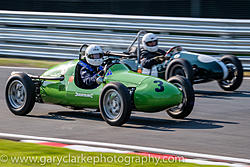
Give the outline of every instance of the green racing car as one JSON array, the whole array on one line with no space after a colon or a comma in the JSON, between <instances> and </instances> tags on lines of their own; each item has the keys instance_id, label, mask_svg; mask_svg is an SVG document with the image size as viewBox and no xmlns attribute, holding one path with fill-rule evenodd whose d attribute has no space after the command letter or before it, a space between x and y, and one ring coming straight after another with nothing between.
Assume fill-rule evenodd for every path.
<instances>
[{"instance_id":1,"label":"green racing car","mask_svg":"<svg viewBox=\"0 0 250 167\"><path fill-rule=\"evenodd\" d=\"M170 78L166 81L162 79L151 76L144 75L130 70L128 66L119 62L116 58L112 58L112 53L106 53L104 64L104 79L96 89L83 89L79 84L80 77L78 69L78 60L73 60L65 62L49 69L40 76L36 76L21 72L12 72L6 84L5 96L7 105L11 112L20 116L28 114L32 110L35 103L49 103L69 107L73 109L79 109L90 108L97 109L101 114L104 120L109 124L113 126L119 126L125 123L130 119L131 111L156 112L166 110L169 115L174 118L181 119L187 117L192 111L194 104L194 93L192 85L186 78L179 76L175 76ZM87 45L83 45L82 49Z\"/></svg>"}]
</instances>

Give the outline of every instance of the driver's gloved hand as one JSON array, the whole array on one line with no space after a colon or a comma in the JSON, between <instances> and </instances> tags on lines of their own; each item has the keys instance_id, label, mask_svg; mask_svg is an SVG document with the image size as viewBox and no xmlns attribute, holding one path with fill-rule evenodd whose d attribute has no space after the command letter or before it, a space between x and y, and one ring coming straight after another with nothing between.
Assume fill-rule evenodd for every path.
<instances>
[{"instance_id":1,"label":"driver's gloved hand","mask_svg":"<svg viewBox=\"0 0 250 167\"><path fill-rule=\"evenodd\" d=\"M155 57L151 59L155 60L153 61L159 62L159 57Z\"/></svg>"},{"instance_id":2,"label":"driver's gloved hand","mask_svg":"<svg viewBox=\"0 0 250 167\"><path fill-rule=\"evenodd\" d=\"M97 85L98 84L99 84L103 83L104 77L102 76L100 76L96 78Z\"/></svg>"},{"instance_id":3,"label":"driver's gloved hand","mask_svg":"<svg viewBox=\"0 0 250 167\"><path fill-rule=\"evenodd\" d=\"M166 60L169 60L171 58L171 54L170 53L166 53L164 56Z\"/></svg>"},{"instance_id":4,"label":"driver's gloved hand","mask_svg":"<svg viewBox=\"0 0 250 167\"><path fill-rule=\"evenodd\" d=\"M159 56L152 58L158 63L156 64L161 63L165 61L165 58L162 56Z\"/></svg>"},{"instance_id":5,"label":"driver's gloved hand","mask_svg":"<svg viewBox=\"0 0 250 167\"><path fill-rule=\"evenodd\" d=\"M159 56L159 60L161 63L165 61L166 60L164 56L160 57Z\"/></svg>"}]
</instances>

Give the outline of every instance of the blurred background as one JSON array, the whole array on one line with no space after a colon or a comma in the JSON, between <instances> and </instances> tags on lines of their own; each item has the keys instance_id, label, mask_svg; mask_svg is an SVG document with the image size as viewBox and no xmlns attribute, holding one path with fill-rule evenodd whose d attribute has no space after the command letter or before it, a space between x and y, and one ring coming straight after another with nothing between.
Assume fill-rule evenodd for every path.
<instances>
[{"instance_id":1,"label":"blurred background","mask_svg":"<svg viewBox=\"0 0 250 167\"><path fill-rule=\"evenodd\" d=\"M125 51L132 41L139 30L146 30L158 34L160 47L164 49L168 49L173 46L180 45L186 50L213 55L219 57L224 54L238 55L243 64L245 70L250 70L250 0L132 0L26 0L7 0L5 1L0 1L0 55L16 57L45 58L68 59L77 58L80 46L84 43L101 45L106 50L121 52Z\"/></svg>"},{"instance_id":2,"label":"blurred background","mask_svg":"<svg viewBox=\"0 0 250 167\"><path fill-rule=\"evenodd\" d=\"M164 16L190 17L211 18L250 18L250 0L5 0L0 2L0 9L5 10L16 10L31 11L54 12L93 13L99 13L97 14L105 13L114 14L137 15Z\"/></svg>"},{"instance_id":3,"label":"blurred background","mask_svg":"<svg viewBox=\"0 0 250 167\"><path fill-rule=\"evenodd\" d=\"M80 46L85 43L101 45L105 51L125 52L139 30L145 30L156 33L159 37L159 46L166 50L173 46L180 45L187 50L214 56L218 58L226 54L236 55L242 62L246 75L250 76L250 0L0 0L0 68L0 90L4 93L4 85L14 67L37 67L48 68L62 61L78 58ZM136 115L126 127L112 128L106 125L96 114L70 112L57 106L45 105L38 105L33 114L27 117L15 117L11 115L5 103L4 94L0 95L1 117L0 132L16 133L37 136L44 136L108 142L128 144L143 145L187 151L193 151L202 153L249 158L250 151L249 138L250 117L249 113L250 83L248 78L238 92L222 92L214 82L197 88L196 97L197 101L192 117L182 121L165 119L165 113L153 116L144 114ZM19 69L15 70L40 75L45 69ZM5 68L1 66L12 66Z\"/></svg>"}]
</instances>

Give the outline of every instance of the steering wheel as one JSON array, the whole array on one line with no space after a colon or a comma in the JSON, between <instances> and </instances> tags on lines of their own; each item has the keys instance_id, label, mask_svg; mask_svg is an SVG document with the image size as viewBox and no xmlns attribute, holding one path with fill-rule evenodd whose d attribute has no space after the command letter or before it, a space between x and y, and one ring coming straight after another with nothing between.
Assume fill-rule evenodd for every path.
<instances>
[{"instance_id":1,"label":"steering wheel","mask_svg":"<svg viewBox=\"0 0 250 167\"><path fill-rule=\"evenodd\" d=\"M106 73L110 67L114 65L115 64L120 64L119 61L119 59L115 58L109 58L111 57L107 58L106 61L105 59L103 63L104 67L104 71L103 69L104 73L105 75Z\"/></svg>"},{"instance_id":2,"label":"steering wheel","mask_svg":"<svg viewBox=\"0 0 250 167\"><path fill-rule=\"evenodd\" d=\"M178 45L179 46L175 46L169 49L166 53L166 54L170 54L171 52L175 51L175 50L179 52L183 50L183 48L182 47Z\"/></svg>"}]
</instances>

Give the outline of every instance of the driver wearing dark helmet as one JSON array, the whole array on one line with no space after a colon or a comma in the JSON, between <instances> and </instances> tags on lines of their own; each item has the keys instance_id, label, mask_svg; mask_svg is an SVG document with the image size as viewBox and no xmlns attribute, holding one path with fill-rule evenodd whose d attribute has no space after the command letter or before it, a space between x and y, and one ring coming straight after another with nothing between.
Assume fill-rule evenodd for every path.
<instances>
[{"instance_id":1,"label":"driver wearing dark helmet","mask_svg":"<svg viewBox=\"0 0 250 167\"><path fill-rule=\"evenodd\" d=\"M166 54L166 52L158 48L158 38L155 34L151 33L148 33L144 35L142 39L142 47L140 56L141 60L141 64L143 68L142 72L143 74L152 75L157 77L158 75L156 65L159 64L163 63L165 60L164 58L158 57Z\"/></svg>"},{"instance_id":2,"label":"driver wearing dark helmet","mask_svg":"<svg viewBox=\"0 0 250 167\"><path fill-rule=\"evenodd\" d=\"M104 55L103 51L100 46L96 45L89 45L85 51L85 54L82 60L81 59L78 63L81 67L80 71L80 75L82 80L82 84L81 87L85 89L93 89L99 86L103 79L103 68L101 65L103 62L103 55Z\"/></svg>"}]
</instances>

